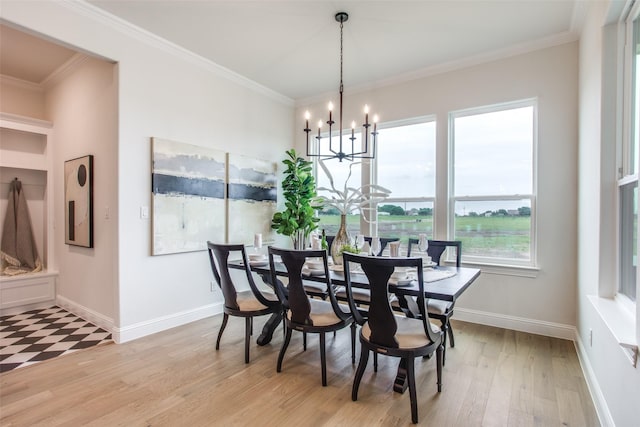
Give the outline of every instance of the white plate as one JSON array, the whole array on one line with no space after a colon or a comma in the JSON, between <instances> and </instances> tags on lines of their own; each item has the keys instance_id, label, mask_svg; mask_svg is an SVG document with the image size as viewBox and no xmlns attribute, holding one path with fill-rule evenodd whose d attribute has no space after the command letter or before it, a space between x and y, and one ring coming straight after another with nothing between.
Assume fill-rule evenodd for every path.
<instances>
[{"instance_id":1,"label":"white plate","mask_svg":"<svg viewBox=\"0 0 640 427\"><path fill-rule=\"evenodd\" d=\"M253 261L249 261L250 266L259 267L265 266L269 264L269 261L267 260L257 260Z\"/></svg>"},{"instance_id":2,"label":"white plate","mask_svg":"<svg viewBox=\"0 0 640 427\"><path fill-rule=\"evenodd\" d=\"M406 286L412 283L415 279L414 279L410 277L409 278L398 280L396 282L396 286Z\"/></svg>"},{"instance_id":3,"label":"white plate","mask_svg":"<svg viewBox=\"0 0 640 427\"><path fill-rule=\"evenodd\" d=\"M415 279L415 277L409 276L408 277L400 279L390 278L389 280L389 284L397 286L406 286L412 283Z\"/></svg>"}]
</instances>

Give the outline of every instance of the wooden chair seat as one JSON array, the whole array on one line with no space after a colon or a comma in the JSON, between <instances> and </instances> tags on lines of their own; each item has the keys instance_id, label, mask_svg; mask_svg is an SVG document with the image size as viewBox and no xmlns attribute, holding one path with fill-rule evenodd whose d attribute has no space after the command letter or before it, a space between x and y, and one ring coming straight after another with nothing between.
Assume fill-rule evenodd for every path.
<instances>
[{"instance_id":1,"label":"wooden chair seat","mask_svg":"<svg viewBox=\"0 0 640 427\"><path fill-rule=\"evenodd\" d=\"M251 290L237 292L236 297L236 302L239 308L239 311L246 312L250 312L259 313L266 310L270 313L273 312L271 308L261 303L255 296ZM268 292L262 292L262 294L267 300L272 301L276 303L278 302L277 296L275 294Z\"/></svg>"},{"instance_id":2,"label":"wooden chair seat","mask_svg":"<svg viewBox=\"0 0 640 427\"><path fill-rule=\"evenodd\" d=\"M415 351L418 349L432 345L432 343L425 334L422 320L418 319L410 318L403 316L395 316L395 320L398 328L395 334L395 337L398 342L398 350L408 350ZM367 321L362 327L361 331L363 338L370 342L371 329ZM431 327L434 333L440 333L440 327L431 322Z\"/></svg>"},{"instance_id":3,"label":"wooden chair seat","mask_svg":"<svg viewBox=\"0 0 640 427\"><path fill-rule=\"evenodd\" d=\"M309 318L311 322L311 326L321 327L338 326L342 324L344 320L337 316L330 302L316 299L310 299L311 310L309 314ZM291 320L292 311L287 311L287 319ZM346 306L342 307L346 312L350 309Z\"/></svg>"}]
</instances>

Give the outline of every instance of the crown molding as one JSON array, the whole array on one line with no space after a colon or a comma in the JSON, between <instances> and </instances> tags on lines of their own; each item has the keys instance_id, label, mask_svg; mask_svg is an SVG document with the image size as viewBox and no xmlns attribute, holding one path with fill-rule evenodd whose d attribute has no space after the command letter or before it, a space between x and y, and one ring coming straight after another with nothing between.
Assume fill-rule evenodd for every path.
<instances>
[{"instance_id":1,"label":"crown molding","mask_svg":"<svg viewBox=\"0 0 640 427\"><path fill-rule=\"evenodd\" d=\"M369 83L351 86L349 90L345 90L345 95L354 94L406 83L437 75L491 62L569 43L579 40L579 35L573 31L569 31L558 35L545 38L530 42L523 43L510 47L476 55L473 55L463 59L452 61L397 75L390 78L384 79ZM325 101L329 96L334 95L334 92L327 92L319 95L296 100L296 107L306 106Z\"/></svg>"},{"instance_id":2,"label":"crown molding","mask_svg":"<svg viewBox=\"0 0 640 427\"><path fill-rule=\"evenodd\" d=\"M89 60L90 56L80 53L76 53L66 62L59 67L41 82L40 84L43 88L47 88L52 86L58 83L62 80L69 75L80 66Z\"/></svg>"},{"instance_id":3,"label":"crown molding","mask_svg":"<svg viewBox=\"0 0 640 427\"><path fill-rule=\"evenodd\" d=\"M119 32L176 57L208 70L214 74L267 97L287 106L294 106L294 100L256 82L230 70L188 50L105 11L84 1L68 0L60 0L59 4L77 13L98 21Z\"/></svg>"},{"instance_id":4,"label":"crown molding","mask_svg":"<svg viewBox=\"0 0 640 427\"><path fill-rule=\"evenodd\" d=\"M43 92L44 88L40 84L31 82L13 77L6 75L0 75L0 84L5 85L12 86L20 89L27 90L35 92Z\"/></svg>"}]
</instances>

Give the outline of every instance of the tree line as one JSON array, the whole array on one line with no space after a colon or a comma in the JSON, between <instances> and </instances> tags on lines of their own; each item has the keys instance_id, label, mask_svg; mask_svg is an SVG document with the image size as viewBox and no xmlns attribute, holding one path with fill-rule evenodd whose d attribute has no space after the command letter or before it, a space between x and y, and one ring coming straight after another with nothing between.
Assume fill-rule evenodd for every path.
<instances>
[{"instance_id":1,"label":"tree line","mask_svg":"<svg viewBox=\"0 0 640 427\"><path fill-rule=\"evenodd\" d=\"M432 216L433 212L432 208L413 208L409 210L405 210L403 207L396 205L386 204L378 207L378 212L380 212L395 216L406 216L410 215L419 216ZM489 217L520 216L531 216L531 207L523 206L513 211L509 211L505 209L489 210L480 213L473 211L463 216L478 217L482 216ZM332 207L328 207L318 212L322 215L340 215L340 211L337 209Z\"/></svg>"}]
</instances>

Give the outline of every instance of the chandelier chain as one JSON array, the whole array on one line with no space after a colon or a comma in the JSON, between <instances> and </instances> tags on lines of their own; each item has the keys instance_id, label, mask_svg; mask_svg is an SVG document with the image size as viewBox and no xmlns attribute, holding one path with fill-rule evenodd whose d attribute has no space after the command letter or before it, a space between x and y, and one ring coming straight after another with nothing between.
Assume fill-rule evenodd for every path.
<instances>
[{"instance_id":1,"label":"chandelier chain","mask_svg":"<svg viewBox=\"0 0 640 427\"><path fill-rule=\"evenodd\" d=\"M340 24L340 93L344 92L343 91L343 21L341 21Z\"/></svg>"}]
</instances>

